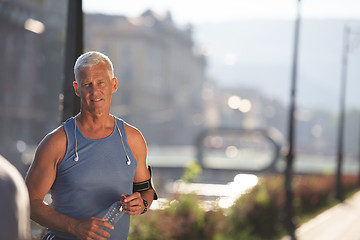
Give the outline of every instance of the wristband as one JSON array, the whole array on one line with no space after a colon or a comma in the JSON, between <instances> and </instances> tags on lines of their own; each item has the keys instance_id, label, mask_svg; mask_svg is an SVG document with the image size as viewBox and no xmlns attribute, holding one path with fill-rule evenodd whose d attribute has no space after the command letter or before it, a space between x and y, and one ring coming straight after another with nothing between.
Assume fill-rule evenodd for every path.
<instances>
[{"instance_id":1,"label":"wristband","mask_svg":"<svg viewBox=\"0 0 360 240\"><path fill-rule=\"evenodd\" d=\"M146 213L148 209L148 203L146 199L142 198L143 202L143 203L145 207L143 211L140 213L142 214Z\"/></svg>"}]
</instances>

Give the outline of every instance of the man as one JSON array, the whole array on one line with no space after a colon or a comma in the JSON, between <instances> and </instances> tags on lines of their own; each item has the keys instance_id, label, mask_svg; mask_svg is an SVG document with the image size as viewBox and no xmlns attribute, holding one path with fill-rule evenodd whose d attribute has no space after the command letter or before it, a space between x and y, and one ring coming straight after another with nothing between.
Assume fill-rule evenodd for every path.
<instances>
[{"instance_id":1,"label":"man","mask_svg":"<svg viewBox=\"0 0 360 240\"><path fill-rule=\"evenodd\" d=\"M30 213L28 192L22 176L16 168L4 158L0 154L0 204L0 240L31 240L30 227L30 221L29 219Z\"/></svg>"},{"instance_id":2,"label":"man","mask_svg":"<svg viewBox=\"0 0 360 240\"><path fill-rule=\"evenodd\" d=\"M155 194L150 183L151 176L146 164L147 149L145 140L139 130L110 114L111 100L112 95L117 89L117 80L114 76L112 64L108 57L98 52L89 52L80 56L77 60L74 67L75 81L73 85L76 95L80 97L80 113L69 119L59 127L45 137L38 146L34 160L27 175L26 180L29 191L31 211L31 219L48 228L47 239L78 239L85 240L94 239L98 240L109 239L120 240L127 239L129 229L130 215L137 215L145 212L151 204ZM121 199L125 195L126 212L117 224L113 226L102 218L111 204ZM51 207L42 202L49 189L52 196L52 202ZM133 183L147 187L133 193Z\"/></svg>"}]
</instances>

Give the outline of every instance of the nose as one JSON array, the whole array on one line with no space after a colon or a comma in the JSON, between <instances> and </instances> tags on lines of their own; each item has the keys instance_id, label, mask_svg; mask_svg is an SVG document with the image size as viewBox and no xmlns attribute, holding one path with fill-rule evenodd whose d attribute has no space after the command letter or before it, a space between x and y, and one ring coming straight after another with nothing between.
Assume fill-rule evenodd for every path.
<instances>
[{"instance_id":1,"label":"nose","mask_svg":"<svg viewBox=\"0 0 360 240\"><path fill-rule=\"evenodd\" d=\"M93 83L89 89L90 94L92 94L92 95L96 94L96 92L100 89L94 84Z\"/></svg>"}]
</instances>

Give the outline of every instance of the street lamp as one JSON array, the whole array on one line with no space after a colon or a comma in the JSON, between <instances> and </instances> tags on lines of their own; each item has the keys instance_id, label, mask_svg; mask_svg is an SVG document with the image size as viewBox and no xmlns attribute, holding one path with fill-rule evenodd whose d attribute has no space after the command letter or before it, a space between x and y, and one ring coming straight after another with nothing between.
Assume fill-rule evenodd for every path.
<instances>
[{"instance_id":1,"label":"street lamp","mask_svg":"<svg viewBox=\"0 0 360 240\"><path fill-rule=\"evenodd\" d=\"M63 83L63 94L61 98L62 102L62 121L64 121L68 118L75 115L79 112L80 108L80 100L74 93L72 82L74 81L74 76L73 69L76 59L82 54L83 50L83 21L82 0L68 0L68 10L66 39L65 50L64 76Z\"/></svg>"},{"instance_id":2,"label":"street lamp","mask_svg":"<svg viewBox=\"0 0 360 240\"><path fill-rule=\"evenodd\" d=\"M350 28L346 25L344 29L343 41L343 45L342 68L341 82L340 97L340 114L338 131L337 158L336 180L335 185L335 198L342 202L344 199L342 187L342 176L343 154L344 131L345 117L345 108L346 90L347 72L347 68L349 48L349 40Z\"/></svg>"},{"instance_id":3,"label":"street lamp","mask_svg":"<svg viewBox=\"0 0 360 240\"><path fill-rule=\"evenodd\" d=\"M297 0L297 15L295 20L294 39L293 57L292 72L291 92L290 99L289 119L288 142L288 153L286 157L285 181L285 226L291 238L296 240L295 233L296 226L294 222L293 196L292 180L293 176L293 165L295 153L294 154L295 126L296 97L297 69L299 41L300 23L301 18L300 11L300 4L301 0Z\"/></svg>"}]
</instances>

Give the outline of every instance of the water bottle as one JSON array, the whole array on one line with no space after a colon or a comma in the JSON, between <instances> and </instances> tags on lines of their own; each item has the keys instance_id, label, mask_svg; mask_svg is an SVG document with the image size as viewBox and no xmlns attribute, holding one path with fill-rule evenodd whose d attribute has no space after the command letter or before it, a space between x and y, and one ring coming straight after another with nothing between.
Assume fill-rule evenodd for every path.
<instances>
[{"instance_id":1,"label":"water bottle","mask_svg":"<svg viewBox=\"0 0 360 240\"><path fill-rule=\"evenodd\" d=\"M125 205L124 202L125 196L122 196L120 200L112 204L109 208L103 219L107 219L107 223L108 222L113 225L115 225L124 214L125 209Z\"/></svg>"}]
</instances>

